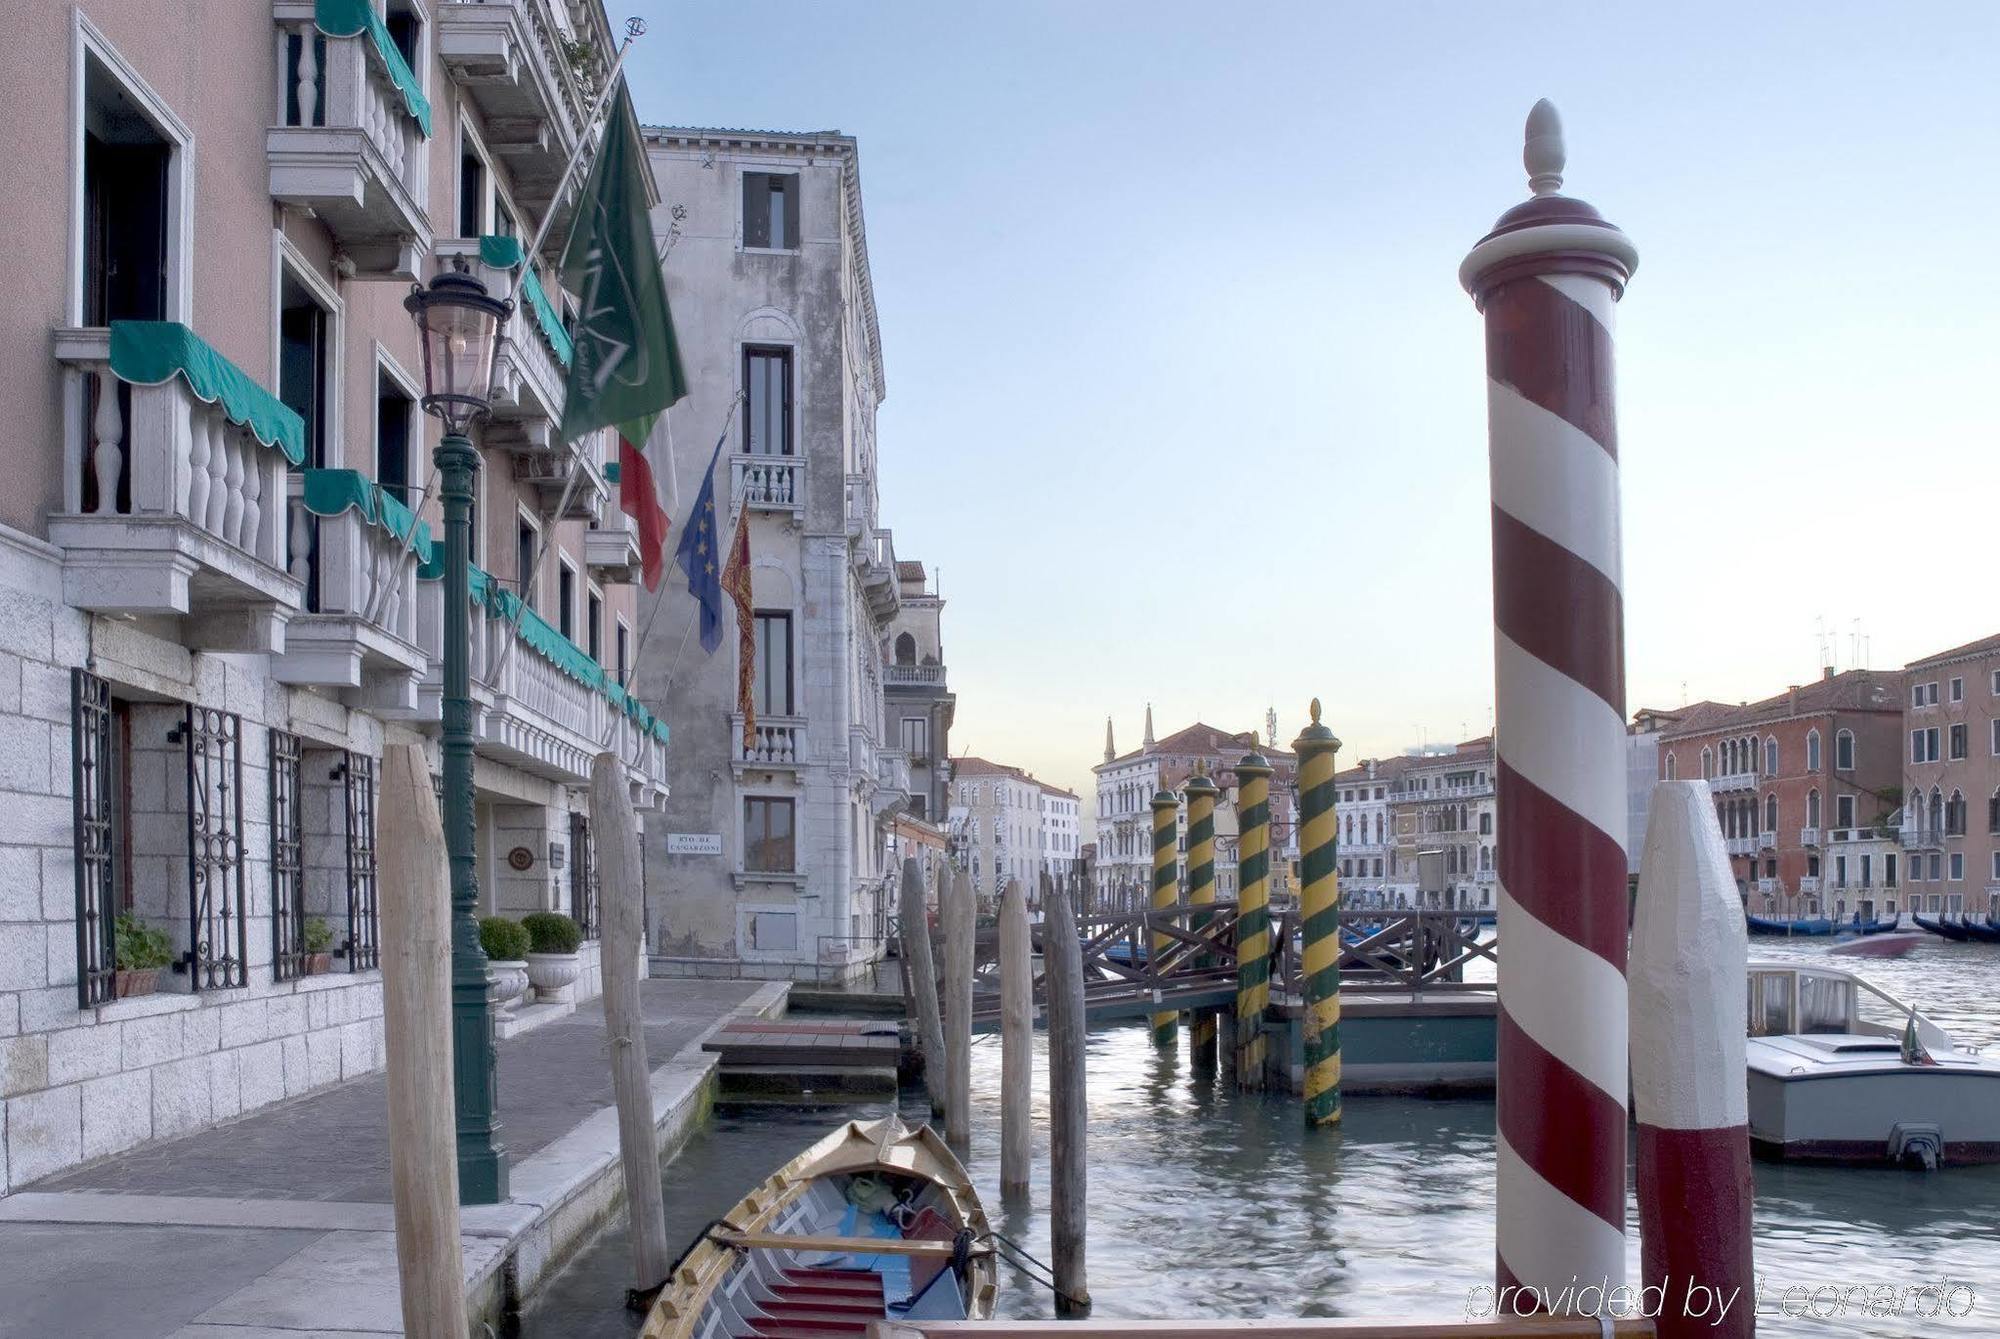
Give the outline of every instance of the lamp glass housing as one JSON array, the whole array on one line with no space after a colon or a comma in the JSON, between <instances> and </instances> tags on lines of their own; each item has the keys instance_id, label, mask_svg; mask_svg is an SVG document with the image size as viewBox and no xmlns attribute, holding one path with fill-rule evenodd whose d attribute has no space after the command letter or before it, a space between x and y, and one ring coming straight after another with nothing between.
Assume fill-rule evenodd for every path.
<instances>
[{"instance_id":1,"label":"lamp glass housing","mask_svg":"<svg viewBox=\"0 0 2000 1339\"><path fill-rule=\"evenodd\" d=\"M425 391L423 408L442 419L448 432L461 435L473 420L489 410L492 372L504 323L513 308L511 302L492 297L476 277L459 269L438 274L428 287L414 286L404 303L419 324Z\"/></svg>"}]
</instances>

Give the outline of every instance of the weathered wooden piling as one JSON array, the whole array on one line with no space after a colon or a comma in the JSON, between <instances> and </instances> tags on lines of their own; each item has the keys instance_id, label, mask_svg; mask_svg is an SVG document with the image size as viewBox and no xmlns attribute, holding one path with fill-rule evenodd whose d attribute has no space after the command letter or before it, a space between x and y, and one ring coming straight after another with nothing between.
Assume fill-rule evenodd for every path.
<instances>
[{"instance_id":1,"label":"weathered wooden piling","mask_svg":"<svg viewBox=\"0 0 2000 1339\"><path fill-rule=\"evenodd\" d=\"M1262 755L1252 751L1237 764L1239 820L1240 824L1238 914L1236 952L1238 985L1233 1061L1237 1085L1244 1088L1262 1088L1265 1081L1266 1047L1263 1024L1269 998L1270 923L1269 902L1269 782L1273 769Z\"/></svg>"},{"instance_id":2,"label":"weathered wooden piling","mask_svg":"<svg viewBox=\"0 0 2000 1339\"><path fill-rule=\"evenodd\" d=\"M1299 760L1301 888L1304 1097L1307 1124L1317 1126L1335 1123L1340 1120L1339 959L1341 954L1334 773L1339 741L1321 721L1321 704L1316 697L1310 704L1310 723L1293 744Z\"/></svg>"},{"instance_id":3,"label":"weathered wooden piling","mask_svg":"<svg viewBox=\"0 0 2000 1339\"><path fill-rule=\"evenodd\" d=\"M904 972L915 1003L914 1019L919 1051L923 1060L925 1085L934 1114L946 1111L948 1067L939 1004L936 970L927 913L924 876L914 856L904 860L899 907Z\"/></svg>"},{"instance_id":4,"label":"weathered wooden piling","mask_svg":"<svg viewBox=\"0 0 2000 1339\"><path fill-rule=\"evenodd\" d=\"M1009 880L1003 893L999 916L999 962L1002 1048L1000 1189L1003 1198L1025 1195L1029 1186L1032 1156L1031 1104L1033 1056L1033 1020L1031 935L1025 894L1017 881ZM1049 900L1049 876L1042 874L1041 899L1045 908Z\"/></svg>"},{"instance_id":5,"label":"weathered wooden piling","mask_svg":"<svg viewBox=\"0 0 2000 1339\"><path fill-rule=\"evenodd\" d=\"M1090 1308L1086 1271L1088 1101L1086 1083L1084 988L1080 939L1066 892L1051 886L1044 907L1044 967L1048 1014L1049 1094L1050 1118L1051 1267L1057 1292L1056 1309L1059 1319L1088 1316Z\"/></svg>"},{"instance_id":6,"label":"weathered wooden piling","mask_svg":"<svg viewBox=\"0 0 2000 1339\"><path fill-rule=\"evenodd\" d=\"M603 1005L618 1124L622 1177L627 1200L632 1277L628 1300L640 1304L665 1283L676 1253L667 1237L648 1053L638 971L643 932L639 833L623 764L616 753L601 752L593 762L590 793L591 826L595 834L600 887Z\"/></svg>"},{"instance_id":7,"label":"weathered wooden piling","mask_svg":"<svg viewBox=\"0 0 2000 1339\"><path fill-rule=\"evenodd\" d=\"M1219 788L1206 775L1197 774L1185 784L1188 813L1188 868L1189 904L1194 907L1189 926L1197 931L1209 924L1214 913L1200 908L1211 907L1215 900L1215 830L1214 811ZM1199 1009L1192 1012L1190 1031L1190 1051L1193 1064L1211 1068L1217 1061L1216 1009ZM1198 966L1208 966L1211 957L1202 953L1194 963Z\"/></svg>"},{"instance_id":8,"label":"weathered wooden piling","mask_svg":"<svg viewBox=\"0 0 2000 1339\"><path fill-rule=\"evenodd\" d=\"M1155 912L1171 912L1178 900L1178 800L1170 791L1160 790L1150 801L1153 843L1153 883L1150 907ZM1167 1011L1151 1015L1152 1040L1161 1048L1174 1048L1177 1044L1177 1012ZM1174 942L1172 936L1156 928L1152 933L1148 947L1148 962L1152 971L1157 971L1160 958Z\"/></svg>"},{"instance_id":9,"label":"weathered wooden piling","mask_svg":"<svg viewBox=\"0 0 2000 1339\"><path fill-rule=\"evenodd\" d=\"M1690 1316L1693 1298L1753 1298L1752 1191L1746 1085L1747 932L1730 865L1707 785L1699 780L1656 784L1651 800L1629 958L1632 1087L1637 1129L1637 1177L1643 1286L1663 1288L1667 1302L1656 1319L1660 1339L1684 1339L1696 1335L1743 1339L1754 1333L1755 1309L1744 1301L1724 1313L1711 1304Z\"/></svg>"},{"instance_id":10,"label":"weathered wooden piling","mask_svg":"<svg viewBox=\"0 0 2000 1339\"><path fill-rule=\"evenodd\" d=\"M461 1250L454 1112L450 977L451 919L442 824L426 763L415 745L386 745L381 774L380 885L381 955L393 1211L404 1332L415 1339L462 1339L469 1332Z\"/></svg>"},{"instance_id":11,"label":"weathered wooden piling","mask_svg":"<svg viewBox=\"0 0 2000 1339\"><path fill-rule=\"evenodd\" d=\"M962 1153L970 1146L970 1078L971 1012L975 946L975 905L969 874L961 869L940 882L940 917L944 934L944 982L943 1021L948 1066L945 1129L947 1141Z\"/></svg>"},{"instance_id":12,"label":"weathered wooden piling","mask_svg":"<svg viewBox=\"0 0 2000 1339\"><path fill-rule=\"evenodd\" d=\"M1533 199L1509 209L1463 260L1458 275L1485 318L1489 420L1495 668L1499 963L1498 968L1496 1209L1497 1283L1559 1291L1573 1278L1615 1287L1625 1280L1627 1032L1626 755L1621 536L1612 334L1615 306L1638 259L1630 240L1589 205L1560 193L1565 154L1556 110L1544 100L1529 114L1524 155Z\"/></svg>"}]
</instances>

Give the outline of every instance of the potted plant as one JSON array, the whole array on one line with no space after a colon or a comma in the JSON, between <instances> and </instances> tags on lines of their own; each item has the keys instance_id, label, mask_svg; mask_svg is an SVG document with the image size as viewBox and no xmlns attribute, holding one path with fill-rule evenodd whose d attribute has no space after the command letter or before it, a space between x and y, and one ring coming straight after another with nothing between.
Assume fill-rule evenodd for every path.
<instances>
[{"instance_id":1,"label":"potted plant","mask_svg":"<svg viewBox=\"0 0 2000 1339\"><path fill-rule=\"evenodd\" d=\"M120 915L115 921L114 936L115 957L114 992L120 998L153 993L156 987L158 970L171 962L171 943L165 933L147 925L128 912Z\"/></svg>"},{"instance_id":2,"label":"potted plant","mask_svg":"<svg viewBox=\"0 0 2000 1339\"><path fill-rule=\"evenodd\" d=\"M518 922L502 917L483 917L479 922L479 936L482 949L487 957L491 999L496 1009L504 1010L526 992L529 982L527 955L530 945L529 934Z\"/></svg>"},{"instance_id":3,"label":"potted plant","mask_svg":"<svg viewBox=\"0 0 2000 1339\"><path fill-rule=\"evenodd\" d=\"M333 931L324 918L312 917L306 920L302 928L301 943L304 954L302 972L307 975L323 974L331 971Z\"/></svg>"},{"instance_id":4,"label":"potted plant","mask_svg":"<svg viewBox=\"0 0 2000 1339\"><path fill-rule=\"evenodd\" d=\"M539 998L551 998L573 985L582 970L578 951L582 940L581 930L573 919L561 913L544 911L533 913L523 918L521 924L530 939L526 970Z\"/></svg>"}]
</instances>

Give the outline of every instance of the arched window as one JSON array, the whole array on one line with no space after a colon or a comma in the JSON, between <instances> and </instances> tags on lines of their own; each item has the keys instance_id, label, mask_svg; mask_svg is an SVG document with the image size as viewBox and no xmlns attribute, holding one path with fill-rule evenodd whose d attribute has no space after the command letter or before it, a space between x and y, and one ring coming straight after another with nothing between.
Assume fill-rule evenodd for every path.
<instances>
[{"instance_id":1,"label":"arched window","mask_svg":"<svg viewBox=\"0 0 2000 1339\"><path fill-rule=\"evenodd\" d=\"M1667 756L1665 766L1665 780L1677 780L1677 756L1670 752Z\"/></svg>"},{"instance_id":2,"label":"arched window","mask_svg":"<svg viewBox=\"0 0 2000 1339\"><path fill-rule=\"evenodd\" d=\"M1935 837L1940 831L1944 818L1943 798L1940 790L1935 785L1930 792L1929 809L1930 832Z\"/></svg>"},{"instance_id":3,"label":"arched window","mask_svg":"<svg viewBox=\"0 0 2000 1339\"><path fill-rule=\"evenodd\" d=\"M1778 774L1779 756L1777 740L1773 737L1768 737L1764 743L1764 774L1768 777L1774 777Z\"/></svg>"},{"instance_id":4,"label":"arched window","mask_svg":"<svg viewBox=\"0 0 2000 1339\"><path fill-rule=\"evenodd\" d=\"M1966 805L1962 792L1955 789L1946 805L1945 816L1945 829L1947 835L1964 835L1966 828Z\"/></svg>"},{"instance_id":5,"label":"arched window","mask_svg":"<svg viewBox=\"0 0 2000 1339\"><path fill-rule=\"evenodd\" d=\"M1995 792L1989 799L1989 812L1988 821L1989 833L2000 834L2000 788L1996 788ZM1996 867L1996 880L2000 880L2000 867Z\"/></svg>"},{"instance_id":6,"label":"arched window","mask_svg":"<svg viewBox=\"0 0 2000 1339\"><path fill-rule=\"evenodd\" d=\"M1375 841L1378 845L1384 841L1384 815L1378 811L1375 817Z\"/></svg>"},{"instance_id":7,"label":"arched window","mask_svg":"<svg viewBox=\"0 0 2000 1339\"><path fill-rule=\"evenodd\" d=\"M1705 746L1701 753L1701 771L1703 779L1711 779L1715 776L1713 754L1710 748Z\"/></svg>"},{"instance_id":8,"label":"arched window","mask_svg":"<svg viewBox=\"0 0 2000 1339\"><path fill-rule=\"evenodd\" d=\"M1778 796L1774 793L1766 796L1765 807L1764 827L1766 831L1776 833L1779 823Z\"/></svg>"},{"instance_id":9,"label":"arched window","mask_svg":"<svg viewBox=\"0 0 2000 1339\"><path fill-rule=\"evenodd\" d=\"M1820 793L1816 788L1809 791L1807 798L1806 817L1806 827L1816 829L1820 826L1821 810L1821 802Z\"/></svg>"},{"instance_id":10,"label":"arched window","mask_svg":"<svg viewBox=\"0 0 2000 1339\"><path fill-rule=\"evenodd\" d=\"M1851 730L1841 729L1836 733L1836 750L1835 769L1841 771L1852 771L1855 766L1855 739Z\"/></svg>"},{"instance_id":11,"label":"arched window","mask_svg":"<svg viewBox=\"0 0 2000 1339\"><path fill-rule=\"evenodd\" d=\"M902 666L913 666L916 662L916 643L914 637L907 631L897 637L895 643L895 664Z\"/></svg>"},{"instance_id":12,"label":"arched window","mask_svg":"<svg viewBox=\"0 0 2000 1339\"><path fill-rule=\"evenodd\" d=\"M1806 743L1806 768L1809 773L1817 773L1821 766L1821 744L1819 732L1815 728L1808 733Z\"/></svg>"}]
</instances>

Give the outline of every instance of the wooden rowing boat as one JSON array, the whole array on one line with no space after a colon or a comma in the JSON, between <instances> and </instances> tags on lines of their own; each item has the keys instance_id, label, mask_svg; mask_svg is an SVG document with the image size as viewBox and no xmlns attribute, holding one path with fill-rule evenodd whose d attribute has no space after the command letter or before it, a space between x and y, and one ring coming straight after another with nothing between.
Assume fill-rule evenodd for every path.
<instances>
[{"instance_id":1,"label":"wooden rowing boat","mask_svg":"<svg viewBox=\"0 0 2000 1339\"><path fill-rule=\"evenodd\" d=\"M893 1116L874 1121L846 1123L780 1168L702 1234L675 1265L641 1332L644 1339L858 1339L872 1321L985 1319L992 1315L996 1268L986 1217L964 1168L929 1126L910 1128Z\"/></svg>"}]
</instances>

